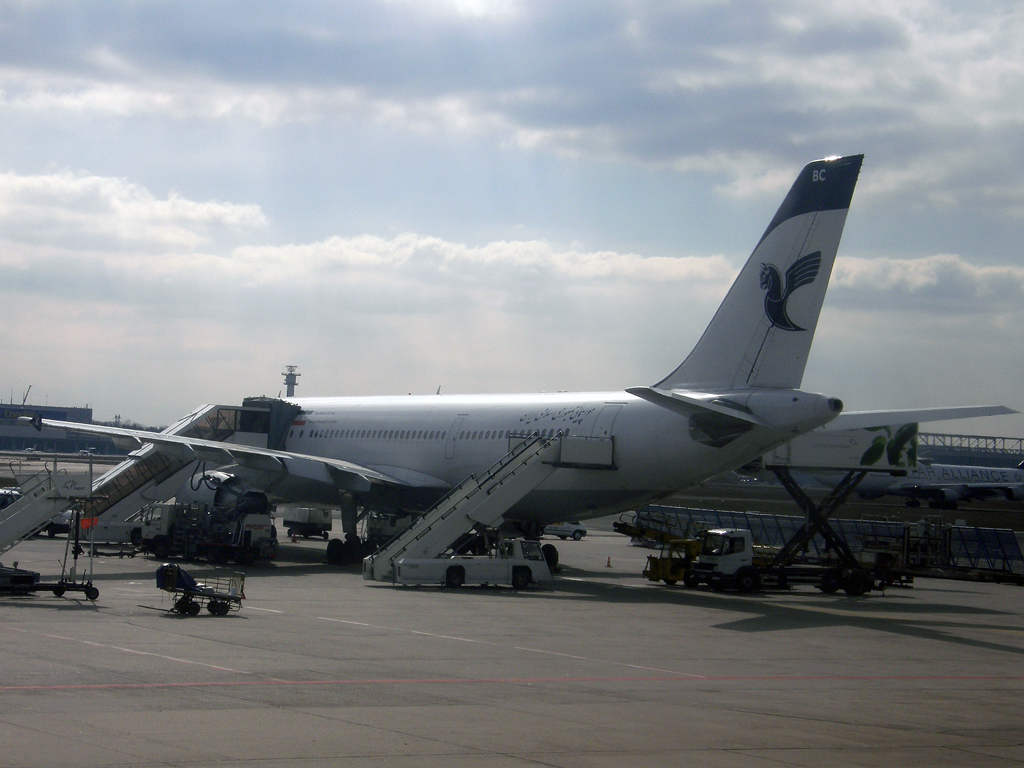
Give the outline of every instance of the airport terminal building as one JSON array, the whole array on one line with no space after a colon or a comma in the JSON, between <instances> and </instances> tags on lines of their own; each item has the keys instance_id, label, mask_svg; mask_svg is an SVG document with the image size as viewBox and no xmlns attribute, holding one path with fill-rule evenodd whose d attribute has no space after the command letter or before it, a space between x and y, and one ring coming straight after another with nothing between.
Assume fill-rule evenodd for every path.
<instances>
[{"instance_id":1,"label":"airport terminal building","mask_svg":"<svg viewBox=\"0 0 1024 768\"><path fill-rule=\"evenodd\" d=\"M75 453L86 451L102 454L125 454L122 450L116 448L110 440L92 436L67 434L63 430L45 429L38 431L32 426L19 422L19 418L40 416L48 419L89 424L93 424L93 413L91 408L55 406L0 404L0 451L34 451L54 453Z\"/></svg>"}]
</instances>

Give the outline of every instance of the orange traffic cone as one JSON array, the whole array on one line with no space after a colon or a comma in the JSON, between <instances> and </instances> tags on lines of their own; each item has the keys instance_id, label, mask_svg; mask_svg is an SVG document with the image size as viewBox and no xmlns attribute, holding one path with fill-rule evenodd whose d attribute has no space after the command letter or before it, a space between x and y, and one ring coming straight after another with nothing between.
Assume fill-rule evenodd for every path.
<instances>
[{"instance_id":1,"label":"orange traffic cone","mask_svg":"<svg viewBox=\"0 0 1024 768\"><path fill-rule=\"evenodd\" d=\"M612 567L611 560L610 556L609 555L607 562L606 567L610 568Z\"/></svg>"}]
</instances>

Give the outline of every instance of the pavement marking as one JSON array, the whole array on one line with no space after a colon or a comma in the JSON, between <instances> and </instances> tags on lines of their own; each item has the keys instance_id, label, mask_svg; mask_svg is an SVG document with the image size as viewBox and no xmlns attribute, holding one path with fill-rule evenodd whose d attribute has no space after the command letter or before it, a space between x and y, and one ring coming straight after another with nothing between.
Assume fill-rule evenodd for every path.
<instances>
[{"instance_id":1,"label":"pavement marking","mask_svg":"<svg viewBox=\"0 0 1024 768\"><path fill-rule=\"evenodd\" d=\"M250 675L254 673L221 666L149 652L74 638L52 634L31 632L20 628L11 628L13 631L55 639L79 643L89 646L114 650L134 655L149 656L179 663L204 667L237 674Z\"/></svg>"},{"instance_id":2,"label":"pavement marking","mask_svg":"<svg viewBox=\"0 0 1024 768\"><path fill-rule=\"evenodd\" d=\"M515 646L514 648L518 650L590 662L596 662L619 665L634 669L663 673L697 679L710 679L706 676L688 673L676 672L678 671L620 662L610 662L577 655L526 647Z\"/></svg>"},{"instance_id":3,"label":"pavement marking","mask_svg":"<svg viewBox=\"0 0 1024 768\"><path fill-rule=\"evenodd\" d=\"M319 620L418 635L447 640L480 644L500 648L511 648L515 650L573 659L590 663L603 664L656 672L696 679L708 679L703 676L694 674L607 660L533 648L529 647L511 646L495 642L461 637L366 623L319 616Z\"/></svg>"},{"instance_id":4,"label":"pavement marking","mask_svg":"<svg viewBox=\"0 0 1024 768\"><path fill-rule=\"evenodd\" d=\"M790 682L876 682L881 683L904 682L1024 682L1024 675L1013 676L993 675L972 676L968 675L794 675L790 676L752 675L712 676L700 677L673 675L657 676L496 678L390 678L295 681L276 679L166 683L122 683L66 685L26 685L0 686L0 692L65 691L153 689L272 687L278 686L297 687L348 686L487 684L527 685L532 684L558 684L631 683L674 682L680 683L757 682L785 683Z\"/></svg>"},{"instance_id":5,"label":"pavement marking","mask_svg":"<svg viewBox=\"0 0 1024 768\"><path fill-rule=\"evenodd\" d=\"M247 605L246 608L249 610L268 612L280 614L284 612L280 610L261 608Z\"/></svg>"}]
</instances>

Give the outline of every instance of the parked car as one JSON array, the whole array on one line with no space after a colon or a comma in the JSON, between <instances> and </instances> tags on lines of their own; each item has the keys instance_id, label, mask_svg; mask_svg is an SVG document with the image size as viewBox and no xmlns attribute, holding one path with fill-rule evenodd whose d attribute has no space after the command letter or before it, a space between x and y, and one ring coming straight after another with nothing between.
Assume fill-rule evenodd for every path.
<instances>
[{"instance_id":1,"label":"parked car","mask_svg":"<svg viewBox=\"0 0 1024 768\"><path fill-rule=\"evenodd\" d=\"M549 525L545 527L543 531L545 535L556 536L563 540L571 538L577 542L587 534L587 527L578 521L570 521L562 523Z\"/></svg>"}]
</instances>

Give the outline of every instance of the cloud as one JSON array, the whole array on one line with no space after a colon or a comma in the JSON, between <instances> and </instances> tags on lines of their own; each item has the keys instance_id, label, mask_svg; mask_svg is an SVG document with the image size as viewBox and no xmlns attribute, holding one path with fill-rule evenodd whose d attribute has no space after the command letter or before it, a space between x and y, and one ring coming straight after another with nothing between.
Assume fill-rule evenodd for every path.
<instances>
[{"instance_id":1,"label":"cloud","mask_svg":"<svg viewBox=\"0 0 1024 768\"><path fill-rule=\"evenodd\" d=\"M280 21L228 3L211 16L182 6L173 12L157 3L130 14L93 10L111 29L98 43L66 34L60 6L31 6L0 37L8 43L7 64L0 69L1 109L19 113L107 114L127 119L158 114L176 120L249 120L267 126L301 122L357 121L438 136L486 136L534 151L667 168L708 170L729 180L718 188L729 194L776 193L784 183L778 169L803 162L818 148L872 151L891 172L860 196L886 191L962 203L983 195L989 203L1022 211L1020 185L1009 165L990 161L970 144L999 138L1002 148L1020 156L1024 93L1024 19L1014 8L989 5L978 11L910 0L891 3L697 3L589 4L497 3L469 0L417 3L365 1L351 4L345 13L312 14L296 9ZM160 25L161 36L148 35L151 25Z\"/></svg>"},{"instance_id":2,"label":"cloud","mask_svg":"<svg viewBox=\"0 0 1024 768\"><path fill-rule=\"evenodd\" d=\"M214 201L196 202L173 193L162 199L136 184L125 180L66 172L44 175L20 175L13 173L0 173L0 219L4 224L4 238L12 242L40 243L80 249L87 243L92 247L162 252L168 249L194 249L213 240L219 232L257 230L266 227L267 221L259 206L231 204Z\"/></svg>"},{"instance_id":3,"label":"cloud","mask_svg":"<svg viewBox=\"0 0 1024 768\"><path fill-rule=\"evenodd\" d=\"M543 241L503 241L474 246L421 235L330 237L317 243L246 245L266 222L257 209L225 203L201 203L177 197L157 198L142 187L116 179L64 174L40 177L1 176L0 296L8 313L23 320L0 333L9 356L8 377L47 375L52 386L70 386L69 375L87 381L118 369L118 383L103 394L127 406L159 408L164 421L196 403L170 386L178 371L199 370L214 390L226 387L236 399L252 393L255 365L273 382L279 366L291 361L343 377L350 392L436 389L435 381L465 391L585 388L603 380L608 387L649 379L676 358L675 344L662 364L656 335L628 344L630 324L637 321L699 329L690 317L709 314L733 278L734 269L722 255L675 258L557 248ZM57 339L74 353L62 357L64 368L53 366L37 344L41 338ZM310 375L303 381L311 390L317 379ZM321 395L334 392L325 382ZM45 222L45 239L36 231Z\"/></svg>"},{"instance_id":4,"label":"cloud","mask_svg":"<svg viewBox=\"0 0 1024 768\"><path fill-rule=\"evenodd\" d=\"M1024 15L1012 4L781 0L743 3L593 0L492 2L488 0L370 0L273 8L235 1L206 5L24 3L0 7L0 273L6 312L7 376L75 388L117 368L117 382L91 390L129 405L153 387L168 420L203 399L243 396L262 374L275 392L282 363L302 364L305 392L454 391L611 387L655 381L685 356L801 165L816 156L863 151L867 156L811 364L828 360L819 383L831 391L913 388L909 370L928 371L928 385L970 394L969 383L949 374L948 347L966 351L1010 381L1023 288L1017 263L1024 219ZM39 337L66 340L74 364L65 370L39 350ZM903 380L867 373L890 349ZM202 371L179 387L183 371Z\"/></svg>"},{"instance_id":5,"label":"cloud","mask_svg":"<svg viewBox=\"0 0 1024 768\"><path fill-rule=\"evenodd\" d=\"M1024 314L1024 266L977 266L954 254L938 254L931 256L909 259L841 257L837 260L830 289L845 304L855 304L865 309L905 312L910 311L935 313L948 318L983 314L999 317Z\"/></svg>"}]
</instances>

